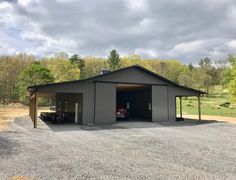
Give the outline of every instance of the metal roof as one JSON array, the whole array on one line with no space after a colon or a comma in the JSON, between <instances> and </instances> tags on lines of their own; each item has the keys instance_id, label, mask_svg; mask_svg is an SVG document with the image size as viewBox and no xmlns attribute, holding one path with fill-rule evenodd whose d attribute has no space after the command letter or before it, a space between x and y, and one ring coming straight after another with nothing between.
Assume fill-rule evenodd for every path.
<instances>
[{"instance_id":1,"label":"metal roof","mask_svg":"<svg viewBox=\"0 0 236 180\"><path fill-rule=\"evenodd\" d=\"M38 91L36 90L40 87L45 87L57 85L62 85L70 83L76 83L76 82L80 83L93 80L99 77L108 76L115 73L130 69L137 69L142 71L148 74L164 81L174 86L182 88L196 92L198 92L200 94L207 94L206 92L199 90L184 86L178 84L168 79L153 72L141 66L137 65L133 65L128 67L123 68L113 71L104 74L100 74L95 76L80 80L67 81L63 82L54 83L38 85L31 86L27 87L27 90L31 92Z\"/></svg>"}]
</instances>

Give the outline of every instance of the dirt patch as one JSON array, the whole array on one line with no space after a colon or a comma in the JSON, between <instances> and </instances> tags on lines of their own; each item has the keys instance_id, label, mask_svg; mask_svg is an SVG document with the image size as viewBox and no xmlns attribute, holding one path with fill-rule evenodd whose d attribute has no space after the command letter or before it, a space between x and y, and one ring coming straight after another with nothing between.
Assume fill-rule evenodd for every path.
<instances>
[{"instance_id":1,"label":"dirt patch","mask_svg":"<svg viewBox=\"0 0 236 180\"><path fill-rule=\"evenodd\" d=\"M19 109L26 108L28 107L20 103L10 103L10 104L6 106L9 108L16 108Z\"/></svg>"},{"instance_id":2,"label":"dirt patch","mask_svg":"<svg viewBox=\"0 0 236 180\"><path fill-rule=\"evenodd\" d=\"M3 131L7 130L8 124L12 121L17 117L27 116L29 114L29 110L28 107L23 105L19 103L13 103L7 106L3 107L0 107L0 132ZM53 112L48 109L49 108L41 107L38 110L38 115L42 112Z\"/></svg>"},{"instance_id":3,"label":"dirt patch","mask_svg":"<svg viewBox=\"0 0 236 180\"><path fill-rule=\"evenodd\" d=\"M13 120L17 117L24 116L28 115L28 109L26 108L11 108L7 107L5 108L0 108L0 131L6 130L7 129L7 125Z\"/></svg>"},{"instance_id":4,"label":"dirt patch","mask_svg":"<svg viewBox=\"0 0 236 180\"><path fill-rule=\"evenodd\" d=\"M205 115L200 116L202 117L202 120L212 120L221 121L225 122L236 123L236 118L234 117L227 117L219 116ZM198 115L183 115L184 118L194 119L198 119Z\"/></svg>"},{"instance_id":5,"label":"dirt patch","mask_svg":"<svg viewBox=\"0 0 236 180\"><path fill-rule=\"evenodd\" d=\"M24 176L14 176L10 179L15 180L34 180L34 178L32 178Z\"/></svg>"}]
</instances>

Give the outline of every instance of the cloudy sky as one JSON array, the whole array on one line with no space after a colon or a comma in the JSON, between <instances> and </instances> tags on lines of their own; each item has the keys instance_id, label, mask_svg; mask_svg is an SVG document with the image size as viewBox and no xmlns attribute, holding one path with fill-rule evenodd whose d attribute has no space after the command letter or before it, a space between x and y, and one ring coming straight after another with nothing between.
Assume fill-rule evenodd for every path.
<instances>
[{"instance_id":1,"label":"cloudy sky","mask_svg":"<svg viewBox=\"0 0 236 180\"><path fill-rule=\"evenodd\" d=\"M215 60L221 59L230 53L236 53L236 0L128 0L0 0L0 55L15 54L21 52L25 52L34 54L38 56L48 56L60 51L64 51L72 54L76 53L82 56L90 55L106 57L110 50L115 49L122 55L138 54L145 58L174 59L178 59L185 63L190 62L196 63L202 57L208 56Z\"/></svg>"}]
</instances>

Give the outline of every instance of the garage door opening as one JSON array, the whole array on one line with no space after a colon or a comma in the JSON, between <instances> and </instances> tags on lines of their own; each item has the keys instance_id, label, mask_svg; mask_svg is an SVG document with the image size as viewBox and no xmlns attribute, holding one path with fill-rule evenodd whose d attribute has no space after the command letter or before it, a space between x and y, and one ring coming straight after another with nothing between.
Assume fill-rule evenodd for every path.
<instances>
[{"instance_id":1,"label":"garage door opening","mask_svg":"<svg viewBox=\"0 0 236 180\"><path fill-rule=\"evenodd\" d=\"M58 124L67 123L71 123L82 124L82 99L83 95L79 93L56 93L54 94L55 98L55 106L53 106L49 107L54 109L54 111L44 111L40 112L40 118L45 121L48 121L49 123Z\"/></svg>"},{"instance_id":2,"label":"garage door opening","mask_svg":"<svg viewBox=\"0 0 236 180\"><path fill-rule=\"evenodd\" d=\"M117 84L116 105L116 116L117 120L140 121L152 121L152 102L151 93L152 89L150 85L134 84Z\"/></svg>"},{"instance_id":3,"label":"garage door opening","mask_svg":"<svg viewBox=\"0 0 236 180\"><path fill-rule=\"evenodd\" d=\"M57 93L56 96L56 113L58 114L62 114L62 116L65 116L65 122L71 123L70 122L78 124L82 124L82 94L78 93Z\"/></svg>"}]
</instances>

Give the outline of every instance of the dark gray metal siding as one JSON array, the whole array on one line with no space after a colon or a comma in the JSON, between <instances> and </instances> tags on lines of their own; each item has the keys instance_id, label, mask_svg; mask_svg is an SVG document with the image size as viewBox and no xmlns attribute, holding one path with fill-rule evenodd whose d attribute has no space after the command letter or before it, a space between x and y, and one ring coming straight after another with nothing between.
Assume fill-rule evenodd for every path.
<instances>
[{"instance_id":1,"label":"dark gray metal siding","mask_svg":"<svg viewBox=\"0 0 236 180\"><path fill-rule=\"evenodd\" d=\"M105 76L100 77L96 78L95 77L95 81L101 81L116 82L131 83L135 83L156 84L168 84L164 81L156 78L144 72L137 69L128 69L121 72L119 72Z\"/></svg>"},{"instance_id":2,"label":"dark gray metal siding","mask_svg":"<svg viewBox=\"0 0 236 180\"><path fill-rule=\"evenodd\" d=\"M152 92L152 111L153 121L160 121L175 120L176 116L176 105L175 100L176 96L199 96L199 92L188 90L184 88L176 87L166 82L140 70L136 69L129 69L122 71L105 76L98 77L92 80L89 80L85 82L74 82L62 84L55 84L51 86L46 86L38 87L38 92L59 93L83 93L83 113L82 122L83 124L98 123L112 123L116 121L115 115L116 109L116 84L108 83L96 83L96 88L94 81L101 81L119 83L132 83L149 84L153 85ZM162 86L153 86L158 84ZM94 107L97 111L95 113ZM94 96L96 91L96 97Z\"/></svg>"},{"instance_id":3,"label":"dark gray metal siding","mask_svg":"<svg viewBox=\"0 0 236 180\"><path fill-rule=\"evenodd\" d=\"M67 84L56 85L45 87L41 87L37 90L41 92L56 93L82 93L83 95L83 103L82 112L83 110L82 117L82 124L90 124L94 123L94 83L71 83Z\"/></svg>"},{"instance_id":4,"label":"dark gray metal siding","mask_svg":"<svg viewBox=\"0 0 236 180\"><path fill-rule=\"evenodd\" d=\"M166 86L152 86L152 120L153 122L160 121L168 121L168 87Z\"/></svg>"},{"instance_id":5,"label":"dark gray metal siding","mask_svg":"<svg viewBox=\"0 0 236 180\"><path fill-rule=\"evenodd\" d=\"M95 87L96 91L95 100L95 122L96 124L103 123L112 123L116 122L116 86L115 84L105 83L96 83Z\"/></svg>"}]
</instances>

